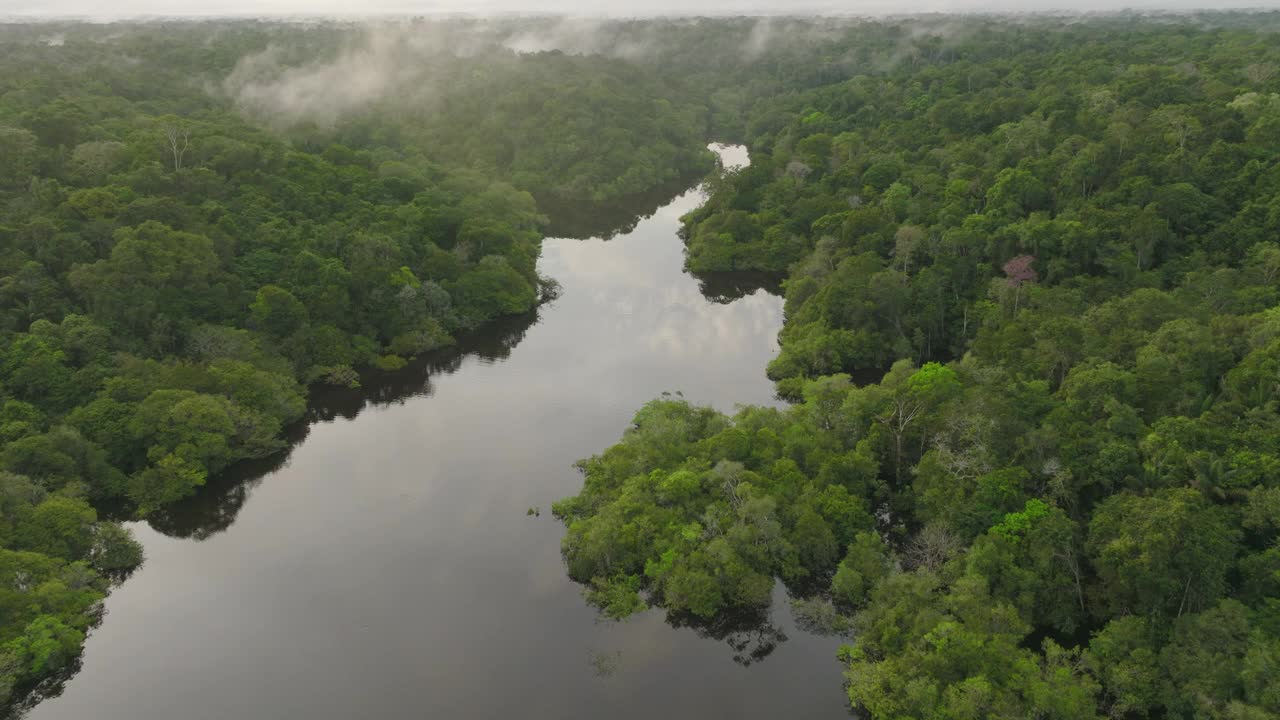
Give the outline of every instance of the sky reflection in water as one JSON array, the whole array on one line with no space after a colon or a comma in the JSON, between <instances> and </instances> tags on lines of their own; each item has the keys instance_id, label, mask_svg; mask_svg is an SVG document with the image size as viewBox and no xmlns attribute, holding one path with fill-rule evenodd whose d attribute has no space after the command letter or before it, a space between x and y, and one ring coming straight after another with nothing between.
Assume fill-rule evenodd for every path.
<instances>
[{"instance_id":1,"label":"sky reflection in water","mask_svg":"<svg viewBox=\"0 0 1280 720\"><path fill-rule=\"evenodd\" d=\"M681 391L692 400L730 411L736 403L775 403L763 366L775 355L782 300L762 289L730 302L709 301L683 267L677 220L702 198L690 190L612 240L546 240L539 269L563 283L564 295L535 315L512 320L463 345L464 353L428 360L407 373L374 379L363 394L318 393L310 425L288 456L214 483L200 497L135 530L147 548L147 564L108 599L106 619L88 640L82 671L29 715L35 720L99 718L129 720L383 717L584 719L844 717L834 641L796 630L780 591L769 621L729 617L716 628L672 628L658 611L621 623L602 622L567 578L558 551L562 529L548 511L553 500L577 492L582 480L570 464L615 442L641 404L665 391Z\"/></svg>"}]
</instances>

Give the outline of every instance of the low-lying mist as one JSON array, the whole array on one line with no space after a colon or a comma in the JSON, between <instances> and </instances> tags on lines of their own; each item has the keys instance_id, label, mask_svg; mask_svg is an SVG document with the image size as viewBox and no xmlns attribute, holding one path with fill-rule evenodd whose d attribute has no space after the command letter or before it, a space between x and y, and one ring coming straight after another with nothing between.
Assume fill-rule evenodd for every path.
<instances>
[{"instance_id":1,"label":"low-lying mist","mask_svg":"<svg viewBox=\"0 0 1280 720\"><path fill-rule=\"evenodd\" d=\"M524 56L550 52L637 62L657 61L677 42L669 35L674 31L693 29L702 20L691 18L656 22L577 17L530 17L518 18L426 20L371 20L348 24L338 51L300 60L295 52L276 44L241 57L231 72L212 91L232 99L248 115L277 127L309 122L328 128L349 115L388 101L397 107L429 110L452 85L461 60L475 60L472 67L489 67ZM812 46L836 40L856 20L832 18L819 21L774 17L734 19L730 44L713 51L733 62L755 62L771 51ZM946 31L939 23L929 23L934 32Z\"/></svg>"}]
</instances>

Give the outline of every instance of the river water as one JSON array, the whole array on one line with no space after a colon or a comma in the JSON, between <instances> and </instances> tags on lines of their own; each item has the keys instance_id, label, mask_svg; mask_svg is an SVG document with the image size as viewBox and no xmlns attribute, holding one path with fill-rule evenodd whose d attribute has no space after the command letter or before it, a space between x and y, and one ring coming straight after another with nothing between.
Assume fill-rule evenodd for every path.
<instances>
[{"instance_id":1,"label":"river water","mask_svg":"<svg viewBox=\"0 0 1280 720\"><path fill-rule=\"evenodd\" d=\"M700 190L689 190L608 240L547 239L539 270L563 284L563 296L530 316L509 320L401 373L371 378L362 392L315 392L308 425L299 429L289 453L218 479L192 500L132 529L146 549L146 564L108 598L103 623L89 636L80 671L27 715L33 720L165 720L413 718L647 719L652 718L844 718L837 641L797 630L780 588L768 617L730 618L712 627L672 627L658 610L619 623L602 620L566 576L558 548L563 529L548 512L553 500L578 492L582 479L570 464L615 443L640 405L668 390L730 412L735 403L775 403L763 368L775 353L782 299L737 277L701 281L683 272L678 218L703 200ZM746 161L744 149L719 148L727 165Z\"/></svg>"}]
</instances>

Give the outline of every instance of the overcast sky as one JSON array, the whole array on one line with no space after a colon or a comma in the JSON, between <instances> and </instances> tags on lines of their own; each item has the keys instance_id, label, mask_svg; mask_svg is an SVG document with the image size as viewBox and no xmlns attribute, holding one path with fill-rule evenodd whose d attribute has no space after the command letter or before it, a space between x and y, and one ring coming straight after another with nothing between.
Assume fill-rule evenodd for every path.
<instances>
[{"instance_id":1,"label":"overcast sky","mask_svg":"<svg viewBox=\"0 0 1280 720\"><path fill-rule=\"evenodd\" d=\"M1111 11L1127 8L1147 10L1237 7L1280 7L1280 0L896 0L754 0L740 1L720 0L0 0L0 16L72 16L109 19L143 16L328 16L404 15L446 13L488 14L499 13L545 13L587 15L638 16L665 14L695 15L752 14L869 14L958 11Z\"/></svg>"}]
</instances>

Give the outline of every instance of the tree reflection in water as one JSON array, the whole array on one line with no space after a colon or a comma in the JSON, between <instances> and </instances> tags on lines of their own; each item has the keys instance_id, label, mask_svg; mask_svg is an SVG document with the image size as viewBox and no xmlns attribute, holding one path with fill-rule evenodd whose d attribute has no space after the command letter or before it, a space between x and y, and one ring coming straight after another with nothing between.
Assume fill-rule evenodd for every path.
<instances>
[{"instance_id":1,"label":"tree reflection in water","mask_svg":"<svg viewBox=\"0 0 1280 720\"><path fill-rule=\"evenodd\" d=\"M677 179L642 193L604 204L591 204L549 197L537 197L538 208L552 219L544 232L549 237L576 239L598 238L607 241L616 237L629 234L641 221L651 217L674 198L687 190L696 181L697 177Z\"/></svg>"},{"instance_id":2,"label":"tree reflection in water","mask_svg":"<svg viewBox=\"0 0 1280 720\"><path fill-rule=\"evenodd\" d=\"M489 363L505 360L537 321L539 311L502 319L459 339L455 346L419 357L397 372L369 371L362 374L360 389L327 386L311 387L308 408L304 418L285 432L286 449L269 457L241 462L209 480L196 495L157 511L146 518L152 528L168 536L203 540L229 528L249 496L265 477L285 466L293 449L306 438L312 423L355 418L364 408L399 404L416 397L429 397L434 393L433 377L455 373L470 356ZM717 273L698 276L701 293L710 301L726 305L762 289L774 294L781 294L780 282L776 274L754 273Z\"/></svg>"},{"instance_id":3,"label":"tree reflection in water","mask_svg":"<svg viewBox=\"0 0 1280 720\"><path fill-rule=\"evenodd\" d=\"M703 296L710 301L719 304L729 304L752 294L762 288L771 294L781 296L783 292L782 286L783 274L755 271L743 271L741 272L722 272L695 274L694 276L699 282L699 288Z\"/></svg>"},{"instance_id":4,"label":"tree reflection in water","mask_svg":"<svg viewBox=\"0 0 1280 720\"><path fill-rule=\"evenodd\" d=\"M285 466L293 449L306 439L312 423L354 418L365 408L402 403L413 397L428 397L434 393L433 376L457 372L467 358L476 357L486 362L505 360L539 318L536 311L502 319L461 338L455 346L419 357L400 370L389 372L370 371L362 374L360 389L325 386L311 388L308 408L304 418L285 432L286 449L269 457L241 462L210 479L196 495L158 510L146 518L153 529L168 536L202 541L229 528L253 491L269 475Z\"/></svg>"},{"instance_id":5,"label":"tree reflection in water","mask_svg":"<svg viewBox=\"0 0 1280 720\"><path fill-rule=\"evenodd\" d=\"M732 651L734 662L744 667L763 661L788 639L784 631L773 623L769 608L754 610L739 610L721 613L709 620L685 613L667 613L666 622L676 628L690 628L701 638L725 642Z\"/></svg>"},{"instance_id":6,"label":"tree reflection in water","mask_svg":"<svg viewBox=\"0 0 1280 720\"><path fill-rule=\"evenodd\" d=\"M287 448L270 457L241 462L211 479L195 496L157 511L146 519L153 529L168 536L201 541L228 529L262 480L287 464L292 450L306 440L312 423L355 418L366 408L400 404L412 398L431 396L434 392L433 377L457 372L468 358L475 357L485 362L505 361L539 319L538 311L503 319L460 339L456 346L420 357L399 371L370 371L362 374L360 389L325 386L312 387L306 416L286 432ZM690 615L668 614L665 622L676 628L688 628L700 637L724 643L730 648L734 662L747 667L764 660L789 638L773 621L768 607L753 611L728 612L709 620ZM759 273L719 273L698 277L702 294L712 302L727 304L763 288L772 293L780 293L776 276ZM43 697L59 693L60 683L51 683Z\"/></svg>"},{"instance_id":7,"label":"tree reflection in water","mask_svg":"<svg viewBox=\"0 0 1280 720\"><path fill-rule=\"evenodd\" d=\"M286 448L271 457L242 462L209 480L197 495L148 515L149 526L166 536L202 541L230 528L251 495L266 477L288 465L292 451L306 439L313 423L355 418L366 408L402 404L413 398L433 396L436 376L456 373L470 357L489 363L504 361L525 337L530 328L538 322L539 310L528 314L502 319L459 339L456 346L416 358L401 370L362 372L359 389L319 386L311 388L308 408L304 418L285 432ZM772 619L770 607L752 611L728 612L707 621L690 615L667 614L666 622L674 628L689 628L699 637L727 644L735 663L747 668L766 659L789 637ZM606 239L632 231L640 220L648 218L689 185L685 180L630 200L629 204L572 212L563 208L548 231L549 236L575 238L598 237ZM710 302L726 305L764 289L774 295L782 294L779 275L754 272L730 272L697 275L701 294ZM62 683L51 683L42 697L59 694ZM611 674L616 670L617 658L610 657Z\"/></svg>"}]
</instances>

